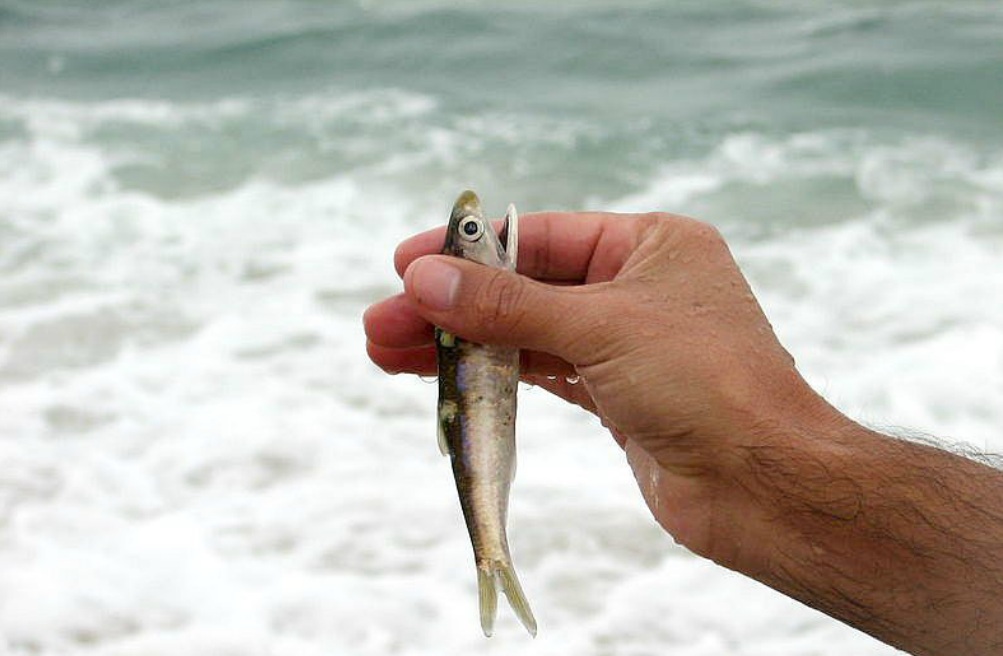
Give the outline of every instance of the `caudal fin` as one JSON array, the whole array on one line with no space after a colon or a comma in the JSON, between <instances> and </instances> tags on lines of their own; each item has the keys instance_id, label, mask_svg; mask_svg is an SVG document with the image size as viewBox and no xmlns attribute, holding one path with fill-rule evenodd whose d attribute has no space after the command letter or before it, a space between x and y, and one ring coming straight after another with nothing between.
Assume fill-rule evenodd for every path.
<instances>
[{"instance_id":1,"label":"caudal fin","mask_svg":"<svg viewBox=\"0 0 1003 656\"><path fill-rule=\"evenodd\" d=\"M497 595L499 584L515 614L531 635L535 637L537 630L537 624L511 562L503 561L491 561L477 565L480 612L480 619L483 632L488 638L492 635L497 606Z\"/></svg>"}]
</instances>

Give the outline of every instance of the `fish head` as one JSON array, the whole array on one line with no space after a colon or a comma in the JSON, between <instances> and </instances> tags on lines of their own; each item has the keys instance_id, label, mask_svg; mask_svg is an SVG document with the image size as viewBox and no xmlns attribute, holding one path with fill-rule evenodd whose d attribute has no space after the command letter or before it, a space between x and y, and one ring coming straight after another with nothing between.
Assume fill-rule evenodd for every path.
<instances>
[{"instance_id":1,"label":"fish head","mask_svg":"<svg viewBox=\"0 0 1003 656\"><path fill-rule=\"evenodd\" d=\"M508 267L509 259L504 246L489 221L485 219L479 198L473 191L466 190L455 201L450 217L442 253L459 257L493 267Z\"/></svg>"}]
</instances>

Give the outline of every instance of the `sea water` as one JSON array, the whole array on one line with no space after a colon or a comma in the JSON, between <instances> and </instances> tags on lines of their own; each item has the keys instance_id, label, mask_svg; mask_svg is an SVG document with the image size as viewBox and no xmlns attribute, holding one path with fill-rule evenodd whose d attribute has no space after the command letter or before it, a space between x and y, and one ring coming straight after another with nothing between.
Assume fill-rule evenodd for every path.
<instances>
[{"instance_id":1,"label":"sea water","mask_svg":"<svg viewBox=\"0 0 1003 656\"><path fill-rule=\"evenodd\" d=\"M813 385L846 413L871 425L916 431L1003 452L1003 8L993 1L677 2L559 0L555 2L315 1L0 0L0 653L47 656L484 654L557 655L879 655L894 650L674 545L650 520L619 450L595 420L533 388L520 392L520 467L509 517L513 556L541 627L530 641L502 603L495 638L480 635L473 564L449 469L435 448L434 385L378 371L365 357L360 314L369 303L400 290L390 259L399 239L444 222L455 194L474 187L493 215L514 201L523 213L542 209L663 210L696 216L721 228L783 342Z\"/></svg>"}]
</instances>

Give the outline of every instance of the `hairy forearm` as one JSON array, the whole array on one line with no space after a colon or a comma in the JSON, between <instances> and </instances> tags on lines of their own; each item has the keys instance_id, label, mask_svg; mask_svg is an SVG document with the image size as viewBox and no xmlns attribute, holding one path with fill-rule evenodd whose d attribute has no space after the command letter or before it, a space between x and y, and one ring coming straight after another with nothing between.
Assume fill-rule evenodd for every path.
<instances>
[{"instance_id":1,"label":"hairy forearm","mask_svg":"<svg viewBox=\"0 0 1003 656\"><path fill-rule=\"evenodd\" d=\"M827 435L791 435L768 446L746 447L747 471L739 477L741 493L759 518L755 549L743 549L744 559L728 564L803 602L902 649L918 654L964 654L971 656L1003 653L1003 471L945 451L880 435L846 420L830 427Z\"/></svg>"}]
</instances>

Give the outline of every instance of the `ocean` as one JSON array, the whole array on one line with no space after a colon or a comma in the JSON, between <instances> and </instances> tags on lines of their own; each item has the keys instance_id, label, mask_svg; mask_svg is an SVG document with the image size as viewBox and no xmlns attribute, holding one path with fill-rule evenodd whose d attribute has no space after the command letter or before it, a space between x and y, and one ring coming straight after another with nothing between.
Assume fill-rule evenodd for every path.
<instances>
[{"instance_id":1,"label":"ocean","mask_svg":"<svg viewBox=\"0 0 1003 656\"><path fill-rule=\"evenodd\" d=\"M366 357L360 315L368 304L401 289L390 262L395 245L410 234L443 223L459 190L475 188L493 215L514 201L522 213L544 209L663 210L697 217L720 227L782 340L810 382L845 413L876 428L932 435L976 449L1003 452L1003 7L990 0L611 1L264 0L0 0L0 653L18 656L254 656L519 654L523 656L878 656L895 650L677 547L648 516L621 452L595 420L531 387L520 391L520 461L509 518L513 557L541 628L531 641L502 602L495 637L485 640L478 626L475 572L449 469L436 450L433 384L413 377L384 375Z\"/></svg>"}]
</instances>

